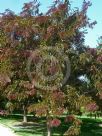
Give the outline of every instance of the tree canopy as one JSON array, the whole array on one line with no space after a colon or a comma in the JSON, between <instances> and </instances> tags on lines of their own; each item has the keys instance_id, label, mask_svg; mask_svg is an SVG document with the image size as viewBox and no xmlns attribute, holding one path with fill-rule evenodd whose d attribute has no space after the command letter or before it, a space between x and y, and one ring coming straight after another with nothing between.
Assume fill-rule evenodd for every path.
<instances>
[{"instance_id":1,"label":"tree canopy","mask_svg":"<svg viewBox=\"0 0 102 136\"><path fill-rule=\"evenodd\" d=\"M99 95L101 99L102 91L101 93L102 79L102 50L99 48L96 49L85 46L85 35L87 27L92 28L96 23L96 21L90 23L90 19L87 16L87 10L91 3L84 0L81 11L77 8L72 10L69 0L65 0L64 2L59 0L55 0L49 9L45 14L39 12L40 3L35 0L29 3L25 3L20 14L16 14L12 11L8 9L0 15L0 87L3 89L0 89L5 95L5 96L8 101L7 107L11 109L23 106L24 111L30 112L34 112L38 116L45 116L47 121L48 136L50 136L50 127L58 126L62 123L57 118L61 115L66 111L70 114L78 113L83 106L91 109L90 106L96 106L97 111L97 102L95 96ZM72 119L72 125L65 134L70 135L73 130L74 135L78 135L81 123L78 119L71 115L67 117ZM82 75L88 79L86 81L81 79Z\"/></svg>"}]
</instances>

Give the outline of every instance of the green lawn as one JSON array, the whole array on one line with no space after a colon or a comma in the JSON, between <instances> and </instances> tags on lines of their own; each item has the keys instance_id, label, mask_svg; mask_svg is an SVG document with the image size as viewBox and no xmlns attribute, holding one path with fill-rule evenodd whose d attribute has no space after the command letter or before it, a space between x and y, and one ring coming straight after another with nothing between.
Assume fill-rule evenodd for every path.
<instances>
[{"instance_id":1,"label":"green lawn","mask_svg":"<svg viewBox=\"0 0 102 136\"><path fill-rule=\"evenodd\" d=\"M22 116L18 115L13 116L3 117L0 118L0 123L1 123L12 129L18 136L46 136L46 128L45 119L43 118L38 118L40 119L33 117L29 117L29 121L34 121L33 122L33 125L32 122L28 125L21 125L20 121L21 123L22 119ZM102 124L102 119L95 119L97 120L93 119L87 118L83 116L81 119L82 119L83 123L81 128L82 132L80 136L102 136L102 127L99 125ZM52 135L55 136L62 136L65 131L67 130L68 126L68 125L64 123L64 119L62 118L61 117L62 122L61 126L60 126L57 128L53 128L52 131ZM19 124L20 123L20 124L18 128L17 124ZM15 128L14 125L16 125L16 126Z\"/></svg>"}]
</instances>

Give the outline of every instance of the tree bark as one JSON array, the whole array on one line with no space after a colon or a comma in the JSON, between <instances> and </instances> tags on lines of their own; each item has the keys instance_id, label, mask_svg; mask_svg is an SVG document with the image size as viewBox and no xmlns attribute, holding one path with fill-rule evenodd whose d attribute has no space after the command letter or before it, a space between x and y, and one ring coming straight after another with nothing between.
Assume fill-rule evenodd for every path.
<instances>
[{"instance_id":1,"label":"tree bark","mask_svg":"<svg viewBox=\"0 0 102 136\"><path fill-rule=\"evenodd\" d=\"M95 118L96 120L97 116L95 113Z\"/></svg>"},{"instance_id":2,"label":"tree bark","mask_svg":"<svg viewBox=\"0 0 102 136\"><path fill-rule=\"evenodd\" d=\"M51 119L47 118L47 136L51 136L51 131L50 120Z\"/></svg>"},{"instance_id":3,"label":"tree bark","mask_svg":"<svg viewBox=\"0 0 102 136\"><path fill-rule=\"evenodd\" d=\"M27 123L27 113L25 105L23 105L23 112L24 110L23 117L23 122L26 123Z\"/></svg>"},{"instance_id":4,"label":"tree bark","mask_svg":"<svg viewBox=\"0 0 102 136\"><path fill-rule=\"evenodd\" d=\"M51 136L51 129L49 125L47 125L47 136Z\"/></svg>"}]
</instances>

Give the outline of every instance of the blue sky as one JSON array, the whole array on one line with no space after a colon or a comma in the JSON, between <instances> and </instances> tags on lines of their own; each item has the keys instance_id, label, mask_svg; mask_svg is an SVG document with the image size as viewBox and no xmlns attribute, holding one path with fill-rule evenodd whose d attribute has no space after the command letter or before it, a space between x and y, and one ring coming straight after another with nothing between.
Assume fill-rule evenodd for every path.
<instances>
[{"instance_id":1,"label":"blue sky","mask_svg":"<svg viewBox=\"0 0 102 136\"><path fill-rule=\"evenodd\" d=\"M97 40L99 36L102 36L102 29L101 31L102 27L102 0L91 0L92 4L93 5L89 8L88 13L89 18L93 21L96 20L98 22L96 26L95 25L94 29L88 29L88 34L86 36L86 41L85 41L87 45L90 45L92 47L96 47L97 43ZM23 3L31 1L29 0L0 0L0 12L4 12L4 10L8 8L16 12L17 13L19 13L21 10ZM53 0L38 0L40 1L42 5L41 6L41 11L43 11L43 12L47 10L48 6L50 6L51 2L53 2ZM70 0L72 4L72 7L78 7L80 8L83 1L84 0Z\"/></svg>"}]
</instances>

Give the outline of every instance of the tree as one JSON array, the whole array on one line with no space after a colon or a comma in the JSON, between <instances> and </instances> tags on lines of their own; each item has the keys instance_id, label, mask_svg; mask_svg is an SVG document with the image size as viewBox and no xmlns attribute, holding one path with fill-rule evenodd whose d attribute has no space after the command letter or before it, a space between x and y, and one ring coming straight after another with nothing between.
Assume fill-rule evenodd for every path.
<instances>
[{"instance_id":1,"label":"tree","mask_svg":"<svg viewBox=\"0 0 102 136\"><path fill-rule=\"evenodd\" d=\"M102 82L101 84L102 78L102 67L101 69L102 65L102 58L101 53L102 55L102 49L100 48L101 46L101 42L98 47L95 49L90 49L90 52L92 57L91 68L90 69L91 73L89 77L91 84L91 88L95 88L93 89L93 93L91 94L93 98L96 102L99 107L99 111L100 109L102 112L101 97L102 89L101 88Z\"/></svg>"},{"instance_id":2,"label":"tree","mask_svg":"<svg viewBox=\"0 0 102 136\"><path fill-rule=\"evenodd\" d=\"M23 110L23 122L26 123L27 123L27 109L29 105L33 102L33 103L37 101L36 95L36 91L32 86L32 84L26 81L24 81L20 82L16 80L16 82L14 79L13 84L9 85L6 89L5 92L7 95L8 102L6 106L11 112L15 109L19 109L22 113Z\"/></svg>"},{"instance_id":3,"label":"tree","mask_svg":"<svg viewBox=\"0 0 102 136\"><path fill-rule=\"evenodd\" d=\"M50 8L46 14L39 13L39 8L40 4L35 0L29 3L25 3L21 13L17 15L10 10L6 10L1 17L0 26L1 34L0 41L2 41L0 45L3 49L7 48L10 52L10 63L12 66L12 70L11 83L5 90L7 94L7 98L12 101L18 103L23 103L24 111L25 114L25 105L27 110L30 99L36 97L37 101L34 100L30 105L28 109L29 112L35 112L37 116L45 116L46 120L48 135L49 136L51 135L51 127L56 127L60 125L61 121L57 117L64 113L66 106L70 114L75 113L83 105L86 103L79 104L82 99L87 97L83 95L81 88L83 83L79 79L79 77L85 74L87 69L86 65L88 61L85 57L90 55L86 54L85 55L86 49L84 45L84 40L85 30L81 31L88 26L91 27L97 22L90 23L88 18L86 14L88 8L91 4L85 1L83 3L82 10L77 9L71 10L69 1L67 0L63 2L59 0L54 1ZM80 122L77 129L77 124L74 130L79 130L74 135L79 135ZM74 101L74 97L71 96L75 96L75 102L72 106L68 99ZM73 126L66 132L71 134L72 130L74 131ZM70 64L71 62L71 74L69 79L70 69ZM79 105L78 109L76 104L77 102ZM69 59L71 60L69 64ZM75 90L75 93L72 91Z\"/></svg>"},{"instance_id":4,"label":"tree","mask_svg":"<svg viewBox=\"0 0 102 136\"><path fill-rule=\"evenodd\" d=\"M0 51L0 97L1 95L0 100L0 104L1 102L0 109L6 108L5 107L6 102L7 102L5 93L4 92L5 88L11 83L11 81L10 77L12 76L11 70L12 66L11 68L10 55L9 57L10 53L9 50L1 48Z\"/></svg>"},{"instance_id":5,"label":"tree","mask_svg":"<svg viewBox=\"0 0 102 136\"><path fill-rule=\"evenodd\" d=\"M100 45L96 48L89 48L88 46L86 52L81 54L80 56L80 60L81 59L83 60L80 66L81 66L81 70L84 66L84 69L83 70L87 71L83 74L86 74L84 75L86 78L86 87L84 87L88 90L85 90L85 94L88 96L91 96L93 100L96 104L97 105L99 106L99 109L97 107L96 109L101 110L102 105L101 104L101 88L102 72L101 66L102 64L101 55L102 51L100 47L101 47L101 43L98 44ZM94 104L95 103L91 104L94 105Z\"/></svg>"}]
</instances>

